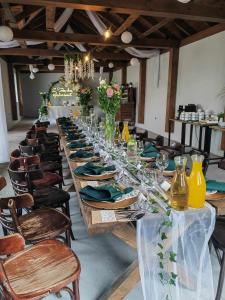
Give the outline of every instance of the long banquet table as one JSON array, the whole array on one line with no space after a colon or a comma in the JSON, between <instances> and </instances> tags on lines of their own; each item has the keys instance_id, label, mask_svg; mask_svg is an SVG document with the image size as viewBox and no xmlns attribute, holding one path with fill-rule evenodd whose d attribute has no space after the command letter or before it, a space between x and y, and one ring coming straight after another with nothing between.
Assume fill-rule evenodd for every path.
<instances>
[{"instance_id":1,"label":"long banquet table","mask_svg":"<svg viewBox=\"0 0 225 300\"><path fill-rule=\"evenodd\" d=\"M93 208L84 204L81 200L79 193L82 183L82 181L78 179L74 176L73 171L77 166L77 163L70 160L69 157L69 151L66 145L65 137L61 135L61 143L64 149L67 160L73 180L74 187L77 193L77 197L79 204L81 212L83 218L89 235L102 234L108 232L110 232L125 243L134 249L137 247L136 242L136 231L132 224L117 222L108 223L92 224L92 211L97 210ZM104 294L99 297L99 300L119 300L124 298L130 291L140 280L139 270L138 265L138 261L139 260L135 259L130 266L126 269L124 273L119 276L112 285L107 290ZM60 127L58 127L59 133L61 133Z\"/></svg>"},{"instance_id":2,"label":"long banquet table","mask_svg":"<svg viewBox=\"0 0 225 300\"><path fill-rule=\"evenodd\" d=\"M165 215L161 213L157 214L149 214L144 218L137 222L137 244L136 241L136 230L131 223L125 223L117 222L92 224L92 212L98 210L84 204L79 195L79 191L84 182L73 175L73 170L81 164L71 161L69 158L70 151L66 146L67 142L61 132L61 128L58 126L59 132L73 180L73 184L76 190L81 212L89 235L99 234L107 232L110 232L119 238L124 242L133 248L138 250L139 264L136 258L127 269L113 284L99 299L119 300L125 297L141 278L144 297L145 300L159 300L164 299L181 300L210 300L214 298L214 292L211 263L208 246L208 242L213 231L215 220L215 211L212 206L208 204L202 209L198 210L190 209L184 212L171 211L171 215L173 220L173 225L165 229L166 242L158 232L165 220ZM171 272L172 276L178 276L177 283L172 285L170 283L164 284L159 280L159 275L162 271L159 266L159 254L162 249L157 247L164 242L163 255L170 255L175 252L177 256L173 261L168 260L168 267ZM217 209L218 213L223 211ZM168 297L172 294L172 298Z\"/></svg>"}]
</instances>

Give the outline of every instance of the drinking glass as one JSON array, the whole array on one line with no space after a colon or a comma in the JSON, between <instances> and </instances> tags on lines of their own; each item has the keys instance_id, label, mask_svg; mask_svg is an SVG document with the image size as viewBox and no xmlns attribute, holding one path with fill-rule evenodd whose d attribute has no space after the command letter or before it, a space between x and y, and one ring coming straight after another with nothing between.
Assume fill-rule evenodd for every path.
<instances>
[{"instance_id":1,"label":"drinking glass","mask_svg":"<svg viewBox=\"0 0 225 300\"><path fill-rule=\"evenodd\" d=\"M164 152L161 152L157 158L156 159L156 165L160 172L159 176L159 180L160 182L163 181L163 171L168 167L169 163L168 154Z\"/></svg>"},{"instance_id":2,"label":"drinking glass","mask_svg":"<svg viewBox=\"0 0 225 300\"><path fill-rule=\"evenodd\" d=\"M144 144L142 140L138 141L138 154L140 157L141 154L144 150Z\"/></svg>"}]
</instances>

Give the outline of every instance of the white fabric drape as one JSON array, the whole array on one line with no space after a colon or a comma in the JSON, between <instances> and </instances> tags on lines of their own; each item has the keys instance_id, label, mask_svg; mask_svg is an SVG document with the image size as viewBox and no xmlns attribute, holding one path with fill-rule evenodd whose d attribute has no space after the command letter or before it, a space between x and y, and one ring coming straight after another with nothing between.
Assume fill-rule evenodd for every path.
<instances>
[{"instance_id":1,"label":"white fabric drape","mask_svg":"<svg viewBox=\"0 0 225 300\"><path fill-rule=\"evenodd\" d=\"M1 143L0 148L0 163L8 162L9 160L9 151L8 142L7 127L5 111L4 98L2 82L2 74L1 65L0 68L0 139Z\"/></svg>"},{"instance_id":2,"label":"white fabric drape","mask_svg":"<svg viewBox=\"0 0 225 300\"><path fill-rule=\"evenodd\" d=\"M138 221L138 231L137 236L138 246L139 266L144 297L145 300L158 300L165 299L168 294L168 299L175 300L210 300L215 299L214 294L213 279L211 263L208 246L208 242L213 231L215 223L215 210L207 203L205 208L196 210L190 209L185 212L180 212L172 211L172 217L173 223L172 227L167 228L166 234L168 238L164 243L165 247L161 250L157 244L162 242L159 232L160 227L163 221L163 215L157 214L151 214ZM176 253L176 263L170 262L165 265L164 269L160 269L158 252L165 253L165 250ZM167 275L172 272L178 275L175 286L170 284L163 285L160 281L159 273L165 271Z\"/></svg>"},{"instance_id":3,"label":"white fabric drape","mask_svg":"<svg viewBox=\"0 0 225 300\"><path fill-rule=\"evenodd\" d=\"M137 49L133 47L128 47L124 49L126 52L135 57L141 58L145 58L149 59L156 56L158 57L157 62L157 67L156 72L157 72L156 76L157 80L156 81L155 80L157 88L159 86L160 72L160 51L158 50L143 50ZM99 17L94 11L90 11L86 10L86 12L91 21L99 33L99 34L104 35L104 33L107 28L107 27Z\"/></svg>"}]
</instances>

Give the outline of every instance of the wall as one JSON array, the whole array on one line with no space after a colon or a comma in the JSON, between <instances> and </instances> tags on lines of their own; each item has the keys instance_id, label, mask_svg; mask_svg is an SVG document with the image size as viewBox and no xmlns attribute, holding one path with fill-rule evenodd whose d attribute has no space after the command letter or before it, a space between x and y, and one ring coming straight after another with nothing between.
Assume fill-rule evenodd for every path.
<instances>
[{"instance_id":1,"label":"wall","mask_svg":"<svg viewBox=\"0 0 225 300\"><path fill-rule=\"evenodd\" d=\"M23 94L24 106L24 117L37 118L38 116L38 111L41 101L41 99L39 93L41 91L48 91L49 87L50 86L52 82L56 81L64 74L58 73L43 73L35 74L36 78L34 80L30 80L28 72L23 74L21 74L21 81ZM95 76L94 80L89 80L84 82L84 84L93 87L91 88L96 88L99 82L99 73L96 73ZM94 97L93 104L94 104L96 108L95 109L98 114L99 110L96 106L96 95L94 92ZM108 79L108 74L104 72L103 76L107 81Z\"/></svg>"},{"instance_id":2,"label":"wall","mask_svg":"<svg viewBox=\"0 0 225 300\"><path fill-rule=\"evenodd\" d=\"M13 121L12 116L11 104L10 93L8 77L8 70L7 63L1 58L0 57L1 73L2 80L3 94L4 101L6 120L7 124L7 128L10 129L15 125L16 121Z\"/></svg>"},{"instance_id":3,"label":"wall","mask_svg":"<svg viewBox=\"0 0 225 300\"><path fill-rule=\"evenodd\" d=\"M221 91L225 86L225 57L224 53L225 47L225 32L222 32L184 47L180 48L178 75L176 108L182 104L192 103L201 105L205 109L210 109L217 113L224 111L225 98L224 101L218 97ZM168 75L169 55L166 53L160 56L160 78L159 85L157 88L156 80L157 68L156 57L147 61L146 99L145 110L145 123L136 125L167 137L168 135L165 131L165 121L167 90ZM221 134L213 131L211 151L217 154L221 154L220 148ZM138 76L137 69L133 67L128 67L129 79L138 82ZM178 123L175 127L175 131L172 137L175 140L180 141L181 126ZM198 128L194 134L194 144L196 145L198 141Z\"/></svg>"}]
</instances>

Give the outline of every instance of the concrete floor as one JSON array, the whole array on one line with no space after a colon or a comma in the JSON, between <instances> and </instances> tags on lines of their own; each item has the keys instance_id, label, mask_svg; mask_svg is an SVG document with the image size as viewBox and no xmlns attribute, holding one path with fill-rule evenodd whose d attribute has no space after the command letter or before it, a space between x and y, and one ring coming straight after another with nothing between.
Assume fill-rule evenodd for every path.
<instances>
[{"instance_id":1,"label":"concrete floor","mask_svg":"<svg viewBox=\"0 0 225 300\"><path fill-rule=\"evenodd\" d=\"M71 216L73 227L73 231L77 239L76 241L72 241L72 248L78 256L81 262L81 266L82 270L81 275L80 286L81 300L98 300L102 293L107 290L116 278L123 273L136 256L136 253L128 246L111 234L110 233L91 237L88 237L85 225L80 214L75 192L71 194L70 206L71 208ZM9 147L10 151L15 149L20 141L24 139L26 130L31 126L33 120L25 120L9 132ZM215 166L210 166L207 177L225 181L225 171L219 169ZM7 171L7 164L0 164L0 174L7 177L8 185L1 194L3 196L13 194ZM126 296L125 300L143 300L140 283ZM219 265L214 252L212 254L212 261L215 285L217 284L219 269ZM52 294L45 299L51 300L56 298ZM61 299L70 299L67 295L63 293ZM225 300L225 287L224 289L222 300ZM66 179L66 184L70 183L72 179ZM156 300L154 299L146 299L149 300Z\"/></svg>"}]
</instances>

